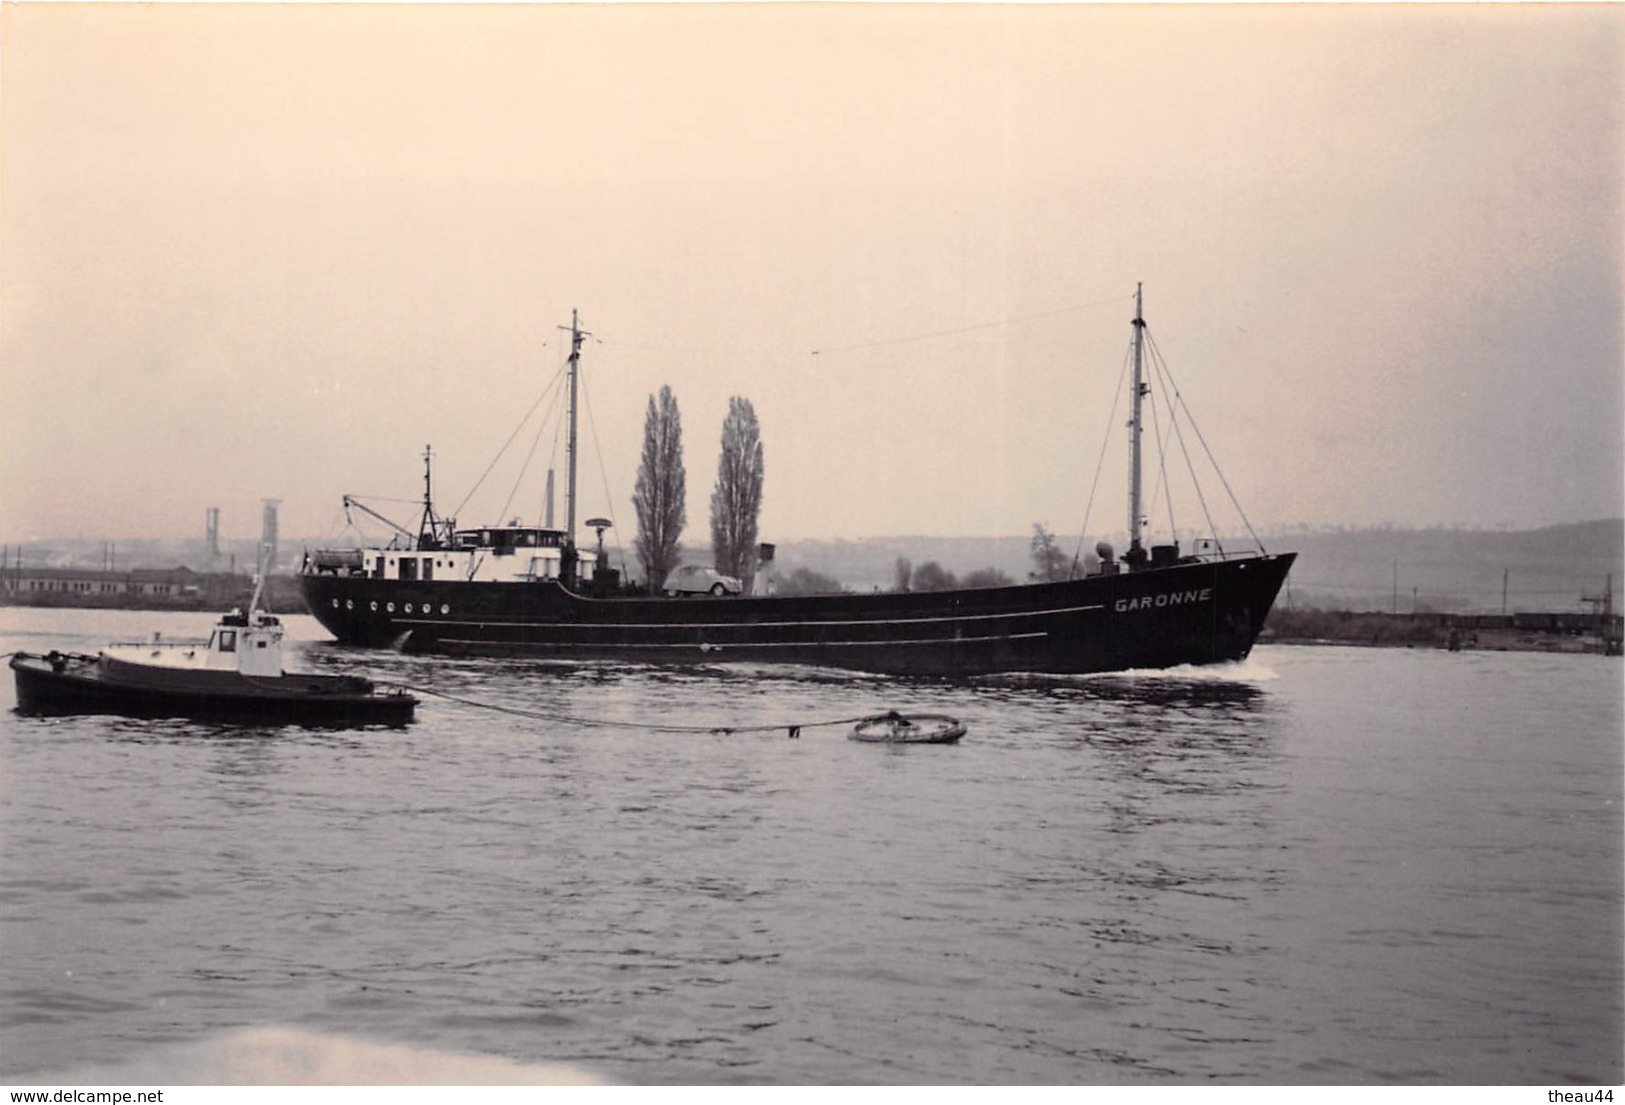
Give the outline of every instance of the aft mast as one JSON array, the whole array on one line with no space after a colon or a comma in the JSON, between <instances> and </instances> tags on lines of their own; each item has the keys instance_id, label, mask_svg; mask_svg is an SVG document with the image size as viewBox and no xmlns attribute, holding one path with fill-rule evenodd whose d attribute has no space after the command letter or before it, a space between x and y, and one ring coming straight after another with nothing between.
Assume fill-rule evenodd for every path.
<instances>
[{"instance_id":1,"label":"aft mast","mask_svg":"<svg viewBox=\"0 0 1625 1105\"><path fill-rule=\"evenodd\" d=\"M1129 549L1124 558L1131 569L1139 567L1145 559L1141 538L1143 524L1141 440L1142 430L1142 404L1149 387L1143 382L1143 339L1145 326L1142 307L1142 284L1136 284L1136 312L1133 320L1134 334L1130 432Z\"/></svg>"}]
</instances>

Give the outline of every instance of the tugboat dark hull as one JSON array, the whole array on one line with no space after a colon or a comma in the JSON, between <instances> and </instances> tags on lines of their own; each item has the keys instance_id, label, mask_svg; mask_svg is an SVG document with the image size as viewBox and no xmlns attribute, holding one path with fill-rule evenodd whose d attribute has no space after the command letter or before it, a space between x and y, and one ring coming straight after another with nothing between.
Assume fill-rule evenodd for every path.
<instances>
[{"instance_id":1,"label":"tugboat dark hull","mask_svg":"<svg viewBox=\"0 0 1625 1105\"><path fill-rule=\"evenodd\" d=\"M246 724L299 724L324 727L403 726L412 719L417 700L405 694L375 694L369 681L352 676L286 675L275 678L253 678L229 671L169 671L97 657L55 653L39 656L20 652L9 661L15 676L18 713L34 715L111 714L136 717L173 717Z\"/></svg>"},{"instance_id":2,"label":"tugboat dark hull","mask_svg":"<svg viewBox=\"0 0 1625 1105\"><path fill-rule=\"evenodd\" d=\"M1057 583L943 592L734 598L592 598L574 594L554 582L513 583L391 579L312 572L301 578L310 613L343 643L448 654L686 664L740 661L808 664L893 674L955 676L1010 672L1072 674L1230 662L1247 657L1296 555L1289 554L1186 563Z\"/></svg>"}]
</instances>

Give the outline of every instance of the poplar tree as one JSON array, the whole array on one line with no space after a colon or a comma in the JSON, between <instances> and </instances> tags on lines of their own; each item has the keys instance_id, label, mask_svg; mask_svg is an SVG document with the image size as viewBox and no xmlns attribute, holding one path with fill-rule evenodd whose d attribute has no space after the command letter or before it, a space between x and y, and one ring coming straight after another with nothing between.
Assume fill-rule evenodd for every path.
<instances>
[{"instance_id":1,"label":"poplar tree","mask_svg":"<svg viewBox=\"0 0 1625 1105\"><path fill-rule=\"evenodd\" d=\"M1053 582L1067 579L1070 575L1067 557L1059 547L1054 536L1040 522L1033 525L1034 534L1030 543L1030 558L1034 568L1028 579L1038 582Z\"/></svg>"},{"instance_id":2,"label":"poplar tree","mask_svg":"<svg viewBox=\"0 0 1625 1105\"><path fill-rule=\"evenodd\" d=\"M716 482L711 499L711 539L716 568L721 572L745 580L753 576L757 568L758 545L758 523L763 487L763 451L756 414L748 398L732 397L722 429L721 449Z\"/></svg>"},{"instance_id":3,"label":"poplar tree","mask_svg":"<svg viewBox=\"0 0 1625 1105\"><path fill-rule=\"evenodd\" d=\"M686 493L680 412L671 388L663 385L658 397L650 396L646 414L644 443L633 498L639 526L634 546L652 593L658 593L681 555L680 535L686 524Z\"/></svg>"},{"instance_id":4,"label":"poplar tree","mask_svg":"<svg viewBox=\"0 0 1625 1105\"><path fill-rule=\"evenodd\" d=\"M894 590L900 592L908 592L911 588L913 568L911 561L907 558L899 556L894 563Z\"/></svg>"}]
</instances>

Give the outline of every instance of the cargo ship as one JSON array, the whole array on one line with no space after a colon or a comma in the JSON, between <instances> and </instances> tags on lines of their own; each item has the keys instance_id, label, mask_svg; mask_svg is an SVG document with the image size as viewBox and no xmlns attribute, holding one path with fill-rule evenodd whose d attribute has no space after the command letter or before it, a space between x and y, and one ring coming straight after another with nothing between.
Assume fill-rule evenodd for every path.
<instances>
[{"instance_id":1,"label":"cargo ship","mask_svg":"<svg viewBox=\"0 0 1625 1105\"><path fill-rule=\"evenodd\" d=\"M627 587L603 561L601 527L596 550L577 546L575 510L576 383L583 335L576 321L571 326L569 436L565 529L516 525L461 528L434 513L430 456L426 450L423 511L416 533L401 528L389 545L309 552L301 568L300 583L310 612L342 643L453 655L678 664L742 661L813 665L891 674L961 677L997 673L1075 674L1235 662L1248 656L1295 558L1295 553L1227 552L1216 542L1203 542L1203 552L1182 553L1178 543L1144 544L1141 450L1145 325L1140 290L1135 295L1130 431L1129 543L1120 557L1102 541L1093 571L1058 581L941 591L781 596L719 594L672 598Z\"/></svg>"}]
</instances>

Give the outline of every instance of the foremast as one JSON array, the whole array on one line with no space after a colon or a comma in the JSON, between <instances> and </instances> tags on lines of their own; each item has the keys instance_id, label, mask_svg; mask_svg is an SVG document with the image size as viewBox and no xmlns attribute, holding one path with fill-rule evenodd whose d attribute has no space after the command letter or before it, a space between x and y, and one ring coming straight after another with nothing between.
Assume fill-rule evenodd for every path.
<instances>
[{"instance_id":1,"label":"foremast","mask_svg":"<svg viewBox=\"0 0 1625 1105\"><path fill-rule=\"evenodd\" d=\"M434 512L432 497L432 447L426 444L423 456L425 463L425 487L422 512L417 540L417 549L439 549L443 543L440 534L442 528L449 530L452 526L441 521Z\"/></svg>"},{"instance_id":2,"label":"foremast","mask_svg":"<svg viewBox=\"0 0 1625 1105\"><path fill-rule=\"evenodd\" d=\"M1129 546L1125 559L1131 568L1138 567L1145 558L1141 536L1144 523L1142 504L1142 413L1143 399L1149 389L1143 379L1143 350L1145 323L1143 317L1142 300L1143 284L1136 283L1136 309L1133 321L1133 368L1130 428Z\"/></svg>"},{"instance_id":3,"label":"foremast","mask_svg":"<svg viewBox=\"0 0 1625 1105\"><path fill-rule=\"evenodd\" d=\"M566 453L566 507L563 569L566 585L574 585L577 576L576 533L578 447L578 401L580 352L583 338L591 335L579 328L579 311L573 309L569 332L571 336L571 350L568 360L569 396Z\"/></svg>"}]
</instances>

